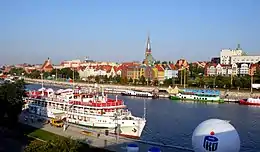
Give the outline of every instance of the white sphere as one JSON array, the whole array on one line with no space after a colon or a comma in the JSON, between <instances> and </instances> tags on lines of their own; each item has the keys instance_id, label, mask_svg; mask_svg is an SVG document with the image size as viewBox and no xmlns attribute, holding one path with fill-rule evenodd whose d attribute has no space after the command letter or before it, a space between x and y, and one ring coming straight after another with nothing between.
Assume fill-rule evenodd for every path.
<instances>
[{"instance_id":1,"label":"white sphere","mask_svg":"<svg viewBox=\"0 0 260 152\"><path fill-rule=\"evenodd\" d=\"M207 152L211 151L212 152L239 152L240 148L240 139L238 134L236 130L228 121L217 119L209 119L199 124L193 132L192 141L193 150L196 152Z\"/></svg>"}]
</instances>

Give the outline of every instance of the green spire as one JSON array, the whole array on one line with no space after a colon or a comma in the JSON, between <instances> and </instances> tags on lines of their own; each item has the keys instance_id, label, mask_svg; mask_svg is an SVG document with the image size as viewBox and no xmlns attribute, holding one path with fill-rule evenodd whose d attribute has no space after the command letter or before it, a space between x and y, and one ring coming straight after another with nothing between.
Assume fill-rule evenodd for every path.
<instances>
[{"instance_id":1,"label":"green spire","mask_svg":"<svg viewBox=\"0 0 260 152\"><path fill-rule=\"evenodd\" d=\"M240 44L237 45L237 50L241 50Z\"/></svg>"}]
</instances>

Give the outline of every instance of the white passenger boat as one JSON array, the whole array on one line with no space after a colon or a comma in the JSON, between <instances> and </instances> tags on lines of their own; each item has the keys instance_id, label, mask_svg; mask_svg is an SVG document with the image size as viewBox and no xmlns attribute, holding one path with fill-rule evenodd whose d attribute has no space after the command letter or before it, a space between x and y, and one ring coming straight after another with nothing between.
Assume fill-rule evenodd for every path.
<instances>
[{"instance_id":1,"label":"white passenger boat","mask_svg":"<svg viewBox=\"0 0 260 152\"><path fill-rule=\"evenodd\" d=\"M58 116L67 121L73 123L85 126L103 128L110 128L110 130L114 130L110 133L115 133L115 129L119 131L119 135L131 138L138 138L140 137L145 126L146 122L145 118L136 117L132 115L130 111L128 111L126 106L122 100L117 99L110 99L102 93L102 95L98 95L97 93L93 92L83 92L79 89L73 90L69 89L63 90L59 90L56 92L51 89L43 89L39 91L31 91L27 92L28 97L25 99L27 103L29 112L40 116L53 118Z\"/></svg>"}]
</instances>

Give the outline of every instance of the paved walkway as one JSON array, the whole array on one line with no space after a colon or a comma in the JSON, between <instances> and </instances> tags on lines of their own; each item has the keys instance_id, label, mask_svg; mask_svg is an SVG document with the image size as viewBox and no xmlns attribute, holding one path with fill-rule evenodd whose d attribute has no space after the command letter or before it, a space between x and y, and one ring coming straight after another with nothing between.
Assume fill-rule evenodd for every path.
<instances>
[{"instance_id":1,"label":"paved walkway","mask_svg":"<svg viewBox=\"0 0 260 152\"><path fill-rule=\"evenodd\" d=\"M135 143L140 146L140 151L143 152L147 152L150 147L154 147L151 144L143 143L140 141L133 140L120 137L119 138L118 142L116 141L116 137L110 136L101 135L98 139L95 133L93 135L95 136L87 136L82 134L81 131L84 130L80 127L75 125L70 125L65 132L64 130L63 132L63 128L59 128L53 127L48 124L44 124L40 122L34 121L33 124L30 120L24 121L24 116L28 114L21 114L20 118L20 122L30 125L37 128L43 129L43 130L57 134L61 136L67 137L71 137L73 139L81 140L91 145L96 147L105 148L112 151L121 152L125 152L127 144L131 143ZM192 151L188 149L184 150L181 146L180 149L173 146L162 146L158 145L155 147L159 147L161 148L163 152L183 152Z\"/></svg>"}]
</instances>

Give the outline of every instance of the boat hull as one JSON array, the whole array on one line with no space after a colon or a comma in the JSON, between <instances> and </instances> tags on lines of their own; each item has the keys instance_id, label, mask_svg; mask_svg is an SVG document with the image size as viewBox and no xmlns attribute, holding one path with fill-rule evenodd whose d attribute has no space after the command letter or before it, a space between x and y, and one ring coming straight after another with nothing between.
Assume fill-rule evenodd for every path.
<instances>
[{"instance_id":1,"label":"boat hull","mask_svg":"<svg viewBox=\"0 0 260 152\"><path fill-rule=\"evenodd\" d=\"M243 99L239 101L239 104L242 105L251 105L260 106L260 101L259 103L247 102L247 101Z\"/></svg>"},{"instance_id":2,"label":"boat hull","mask_svg":"<svg viewBox=\"0 0 260 152\"><path fill-rule=\"evenodd\" d=\"M200 99L188 98L182 98L178 96L170 96L171 101L172 100L177 100L175 101L180 100L192 101L205 102L211 102L224 103L224 99L211 100L207 100L203 99L204 100Z\"/></svg>"},{"instance_id":3,"label":"boat hull","mask_svg":"<svg viewBox=\"0 0 260 152\"><path fill-rule=\"evenodd\" d=\"M53 118L57 117L57 114L59 114L61 119L67 118L66 119L66 121L77 125L89 127L94 128L107 128L110 130L114 130L110 132L115 134L115 130L117 126L117 124L120 124L120 136L122 136L130 138L140 138L140 137L145 126L146 122L144 119L136 120L115 120L110 117L106 116L99 116L91 115L77 114L69 112L66 112L62 110L53 109L44 107L28 105L29 110L29 114L30 113L34 114L40 117L49 118ZM67 115L75 115L72 117L68 118Z\"/></svg>"},{"instance_id":4,"label":"boat hull","mask_svg":"<svg viewBox=\"0 0 260 152\"><path fill-rule=\"evenodd\" d=\"M146 94L142 95L137 95L133 94L121 93L122 96L129 96L142 97L155 98L157 98L157 96L153 96L145 95Z\"/></svg>"}]
</instances>

